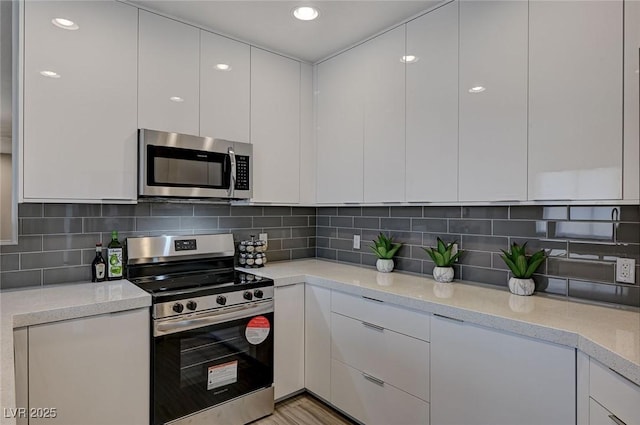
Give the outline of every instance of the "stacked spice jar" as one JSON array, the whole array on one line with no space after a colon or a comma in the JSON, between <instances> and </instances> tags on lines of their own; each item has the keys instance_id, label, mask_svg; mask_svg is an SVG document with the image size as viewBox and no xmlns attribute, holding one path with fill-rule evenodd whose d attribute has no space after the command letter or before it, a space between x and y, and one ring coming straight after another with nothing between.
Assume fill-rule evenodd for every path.
<instances>
[{"instance_id":1,"label":"stacked spice jar","mask_svg":"<svg viewBox=\"0 0 640 425\"><path fill-rule=\"evenodd\" d=\"M255 268L264 266L267 262L266 252L267 248L267 242L262 240L256 240L255 235L250 235L251 240L244 240L239 242L239 265L242 267Z\"/></svg>"}]
</instances>

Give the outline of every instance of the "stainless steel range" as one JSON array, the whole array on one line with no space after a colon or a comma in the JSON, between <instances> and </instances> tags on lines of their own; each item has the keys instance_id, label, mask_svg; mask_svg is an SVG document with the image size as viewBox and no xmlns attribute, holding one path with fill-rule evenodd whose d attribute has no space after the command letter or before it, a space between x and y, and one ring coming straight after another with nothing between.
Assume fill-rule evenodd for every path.
<instances>
[{"instance_id":1,"label":"stainless steel range","mask_svg":"<svg viewBox=\"0 0 640 425\"><path fill-rule=\"evenodd\" d=\"M169 236L128 238L126 242L127 262L127 278L152 295L152 387L151 421L152 425L167 424L244 424L272 413L274 408L273 381L273 280L234 270L234 243L232 234L212 235Z\"/></svg>"}]
</instances>

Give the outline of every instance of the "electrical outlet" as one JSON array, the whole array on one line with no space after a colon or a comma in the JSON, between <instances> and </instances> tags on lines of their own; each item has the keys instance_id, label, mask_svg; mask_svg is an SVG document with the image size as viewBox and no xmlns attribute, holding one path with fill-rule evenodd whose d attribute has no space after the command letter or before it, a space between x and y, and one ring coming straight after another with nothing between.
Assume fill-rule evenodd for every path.
<instances>
[{"instance_id":1,"label":"electrical outlet","mask_svg":"<svg viewBox=\"0 0 640 425\"><path fill-rule=\"evenodd\" d=\"M616 282L631 283L631 284L635 283L635 259L623 258L618 258L616 264Z\"/></svg>"},{"instance_id":2,"label":"electrical outlet","mask_svg":"<svg viewBox=\"0 0 640 425\"><path fill-rule=\"evenodd\" d=\"M458 251L458 244L456 243L454 243L451 252L451 256L454 256ZM458 259L456 259L455 262L458 262Z\"/></svg>"},{"instance_id":3,"label":"electrical outlet","mask_svg":"<svg viewBox=\"0 0 640 425\"><path fill-rule=\"evenodd\" d=\"M259 240L261 240L265 242L266 244L268 241L268 234L266 233L260 233L259 236Z\"/></svg>"},{"instance_id":4,"label":"electrical outlet","mask_svg":"<svg viewBox=\"0 0 640 425\"><path fill-rule=\"evenodd\" d=\"M361 249L361 239L360 235L354 235L353 240L353 248L358 250Z\"/></svg>"}]
</instances>

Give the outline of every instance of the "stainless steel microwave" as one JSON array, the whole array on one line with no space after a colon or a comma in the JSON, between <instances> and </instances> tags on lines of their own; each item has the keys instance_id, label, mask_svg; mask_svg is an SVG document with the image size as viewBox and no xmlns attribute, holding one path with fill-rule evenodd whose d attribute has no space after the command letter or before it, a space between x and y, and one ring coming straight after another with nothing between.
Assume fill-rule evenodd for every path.
<instances>
[{"instance_id":1,"label":"stainless steel microwave","mask_svg":"<svg viewBox=\"0 0 640 425\"><path fill-rule=\"evenodd\" d=\"M250 199L252 195L252 144L245 143L145 129L139 129L139 164L138 197Z\"/></svg>"}]
</instances>

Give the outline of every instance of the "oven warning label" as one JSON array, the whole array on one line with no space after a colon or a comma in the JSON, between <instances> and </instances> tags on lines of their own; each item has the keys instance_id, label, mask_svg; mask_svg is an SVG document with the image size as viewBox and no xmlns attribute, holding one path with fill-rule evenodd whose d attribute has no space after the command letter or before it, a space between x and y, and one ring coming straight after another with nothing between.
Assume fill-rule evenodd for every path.
<instances>
[{"instance_id":1,"label":"oven warning label","mask_svg":"<svg viewBox=\"0 0 640 425\"><path fill-rule=\"evenodd\" d=\"M254 345L258 345L266 340L270 332L270 322L266 317L262 316L258 316L251 319L247 325L245 335L249 343Z\"/></svg>"},{"instance_id":2,"label":"oven warning label","mask_svg":"<svg viewBox=\"0 0 640 425\"><path fill-rule=\"evenodd\" d=\"M208 370L207 391L224 386L237 382L237 378L238 360L226 363L209 367Z\"/></svg>"}]
</instances>

